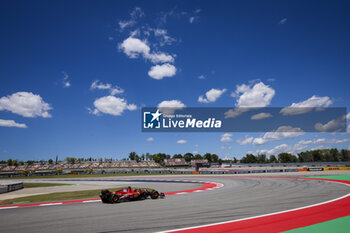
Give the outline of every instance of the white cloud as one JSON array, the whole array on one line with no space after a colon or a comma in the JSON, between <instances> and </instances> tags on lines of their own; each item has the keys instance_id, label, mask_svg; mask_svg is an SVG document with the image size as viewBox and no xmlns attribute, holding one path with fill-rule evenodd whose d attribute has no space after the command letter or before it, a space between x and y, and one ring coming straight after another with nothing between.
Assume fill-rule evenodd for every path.
<instances>
[{"instance_id":1,"label":"white cloud","mask_svg":"<svg viewBox=\"0 0 350 233\"><path fill-rule=\"evenodd\" d=\"M195 17L190 17L189 20L190 23L193 23L195 19Z\"/></svg>"},{"instance_id":2,"label":"white cloud","mask_svg":"<svg viewBox=\"0 0 350 233\"><path fill-rule=\"evenodd\" d=\"M330 121L324 124L320 123L316 123L315 126L315 130L319 132L336 132L342 130L346 125L346 117L340 117L340 118L333 120Z\"/></svg>"},{"instance_id":3,"label":"white cloud","mask_svg":"<svg viewBox=\"0 0 350 233\"><path fill-rule=\"evenodd\" d=\"M250 111L248 110L253 110L253 108L240 107L238 108L230 109L226 112L224 114L226 119L227 118L234 118L240 115L245 112Z\"/></svg>"},{"instance_id":4,"label":"white cloud","mask_svg":"<svg viewBox=\"0 0 350 233\"><path fill-rule=\"evenodd\" d=\"M277 154L285 152L294 154L307 149L309 145L313 144L314 145L318 145L309 150L312 150L321 149L325 147L321 144L335 144L346 143L350 141L350 138L340 139L336 139L320 138L318 139L302 140L297 143L294 145L289 145L285 144L279 145L269 150L265 149L256 151L257 154L265 153L269 155L277 155Z\"/></svg>"},{"instance_id":5,"label":"white cloud","mask_svg":"<svg viewBox=\"0 0 350 233\"><path fill-rule=\"evenodd\" d=\"M199 145L197 144L195 144L194 147L199 147Z\"/></svg>"},{"instance_id":6,"label":"white cloud","mask_svg":"<svg viewBox=\"0 0 350 233\"><path fill-rule=\"evenodd\" d=\"M293 148L292 147L287 145L288 144L282 144L277 146L276 146L273 148L269 150L265 149L261 150L257 150L256 153L257 154L261 154L274 155L278 155L280 153L284 153L284 152L288 153L292 153Z\"/></svg>"},{"instance_id":7,"label":"white cloud","mask_svg":"<svg viewBox=\"0 0 350 233\"><path fill-rule=\"evenodd\" d=\"M205 97L202 96L204 95L199 96L198 101L198 102L203 103L210 103L215 102L225 91L226 93L226 89L221 89L223 90L217 89L215 89L213 88L206 92Z\"/></svg>"},{"instance_id":8,"label":"white cloud","mask_svg":"<svg viewBox=\"0 0 350 233\"><path fill-rule=\"evenodd\" d=\"M92 90L96 89L103 90L109 90L110 94L113 95L124 93L124 90L121 88L117 86L114 86L114 88L111 84L107 83L105 84L99 81L100 80L95 80L91 85L90 89Z\"/></svg>"},{"instance_id":9,"label":"white cloud","mask_svg":"<svg viewBox=\"0 0 350 233\"><path fill-rule=\"evenodd\" d=\"M347 122L347 132L349 132L350 134L350 114L349 112L346 116Z\"/></svg>"},{"instance_id":10,"label":"white cloud","mask_svg":"<svg viewBox=\"0 0 350 233\"><path fill-rule=\"evenodd\" d=\"M149 46L146 41L142 41L139 39L131 36L126 39L119 45L119 49L121 49L128 57L133 59L137 58L141 55L146 59L151 61L153 63L159 63L174 62L174 57L163 52L151 53L150 50L151 50Z\"/></svg>"},{"instance_id":11,"label":"white cloud","mask_svg":"<svg viewBox=\"0 0 350 233\"><path fill-rule=\"evenodd\" d=\"M121 30L124 30L125 28L134 26L137 22L137 20L145 15L141 8L136 6L130 14L130 18L127 20L123 20L118 22L119 25Z\"/></svg>"},{"instance_id":12,"label":"white cloud","mask_svg":"<svg viewBox=\"0 0 350 233\"><path fill-rule=\"evenodd\" d=\"M154 32L155 36L159 38L160 40L160 46L163 46L167 44L167 45L171 45L172 43L176 41L177 40L173 38L168 35L167 30L163 29L156 28L158 29L154 29Z\"/></svg>"},{"instance_id":13,"label":"white cloud","mask_svg":"<svg viewBox=\"0 0 350 233\"><path fill-rule=\"evenodd\" d=\"M107 96L96 99L94 102L95 109L88 109L91 114L99 115L97 114L103 113L112 115L116 116L120 116L125 110L129 110L132 111L137 109L137 106L133 104L127 104L127 102L125 99L116 97L114 96Z\"/></svg>"},{"instance_id":14,"label":"white cloud","mask_svg":"<svg viewBox=\"0 0 350 233\"><path fill-rule=\"evenodd\" d=\"M120 49L130 58L138 58L140 54L144 56L148 55L150 52L150 47L148 46L146 41L142 41L139 39L131 37L129 37L123 41L119 46Z\"/></svg>"},{"instance_id":15,"label":"white cloud","mask_svg":"<svg viewBox=\"0 0 350 233\"><path fill-rule=\"evenodd\" d=\"M176 143L180 144L184 144L187 143L187 140L181 139L182 140L178 140Z\"/></svg>"},{"instance_id":16,"label":"white cloud","mask_svg":"<svg viewBox=\"0 0 350 233\"><path fill-rule=\"evenodd\" d=\"M13 120L8 120L0 119L0 127L14 127L23 128L27 128L27 125L26 124L18 123L17 123Z\"/></svg>"},{"instance_id":17,"label":"white cloud","mask_svg":"<svg viewBox=\"0 0 350 233\"><path fill-rule=\"evenodd\" d=\"M260 138L255 138L252 143L254 145L261 145L266 143L270 141L277 141L282 140L295 138L301 136L305 134L305 132L299 128L294 128L290 126L280 126L276 131L272 132L267 132Z\"/></svg>"},{"instance_id":18,"label":"white cloud","mask_svg":"<svg viewBox=\"0 0 350 233\"><path fill-rule=\"evenodd\" d=\"M173 63L174 61L174 60L173 56L169 55L165 53L154 53L152 54L146 54L145 58L150 59L152 63L164 63L169 62Z\"/></svg>"},{"instance_id":19,"label":"white cloud","mask_svg":"<svg viewBox=\"0 0 350 233\"><path fill-rule=\"evenodd\" d=\"M150 137L146 139L146 141L151 142L155 141L154 140L154 138L152 137Z\"/></svg>"},{"instance_id":20,"label":"white cloud","mask_svg":"<svg viewBox=\"0 0 350 233\"><path fill-rule=\"evenodd\" d=\"M18 92L11 95L0 98L0 110L6 110L24 117L42 117L47 118L52 117L48 111L52 109L52 108L48 103L44 102L40 95L37 95L30 92Z\"/></svg>"},{"instance_id":21,"label":"white cloud","mask_svg":"<svg viewBox=\"0 0 350 233\"><path fill-rule=\"evenodd\" d=\"M63 73L63 77L62 84L63 82L63 87L67 88L71 86L70 80L69 79L69 75L65 72L61 72Z\"/></svg>"},{"instance_id":22,"label":"white cloud","mask_svg":"<svg viewBox=\"0 0 350 233\"><path fill-rule=\"evenodd\" d=\"M290 126L281 126L276 130L272 132L266 132L262 137L258 137L254 138L253 137L242 139L244 140L238 140L237 142L242 145L251 144L258 146L256 145L262 145L268 143L266 142L283 140L295 138L301 136L305 134L306 133L299 128L294 128Z\"/></svg>"},{"instance_id":23,"label":"white cloud","mask_svg":"<svg viewBox=\"0 0 350 233\"><path fill-rule=\"evenodd\" d=\"M288 107L281 109L280 113L284 115L294 115L303 114L309 112L313 110L313 108L318 108L327 107L331 105L333 103L331 99L327 96L323 97L318 97L320 96L313 95L313 96L306 100L301 102L295 103Z\"/></svg>"},{"instance_id":24,"label":"white cloud","mask_svg":"<svg viewBox=\"0 0 350 233\"><path fill-rule=\"evenodd\" d=\"M350 138L340 139L336 139L322 138L318 138L320 139L316 139L312 140L312 143L315 144L334 144L345 143L350 141Z\"/></svg>"},{"instance_id":25,"label":"white cloud","mask_svg":"<svg viewBox=\"0 0 350 233\"><path fill-rule=\"evenodd\" d=\"M279 23L279 24L283 24L282 25L286 23L287 22L287 18L284 18L280 20Z\"/></svg>"},{"instance_id":26,"label":"white cloud","mask_svg":"<svg viewBox=\"0 0 350 233\"><path fill-rule=\"evenodd\" d=\"M159 80L164 78L165 77L171 77L175 75L176 73L176 67L168 63L165 64L152 66L148 73L148 75L152 78Z\"/></svg>"},{"instance_id":27,"label":"white cloud","mask_svg":"<svg viewBox=\"0 0 350 233\"><path fill-rule=\"evenodd\" d=\"M258 113L260 114L256 114L252 116L251 115L251 120L258 120L268 118L273 116L269 113Z\"/></svg>"},{"instance_id":28,"label":"white cloud","mask_svg":"<svg viewBox=\"0 0 350 233\"><path fill-rule=\"evenodd\" d=\"M275 90L269 86L260 81L260 82L256 83L252 83L248 85L244 84L236 86L236 91L231 95L236 98L237 98L236 105L238 107L264 107L270 104L271 101L275 94Z\"/></svg>"},{"instance_id":29,"label":"white cloud","mask_svg":"<svg viewBox=\"0 0 350 233\"><path fill-rule=\"evenodd\" d=\"M220 141L223 142L231 142L232 140L232 134L230 133L225 133L221 135L221 137Z\"/></svg>"},{"instance_id":30,"label":"white cloud","mask_svg":"<svg viewBox=\"0 0 350 233\"><path fill-rule=\"evenodd\" d=\"M306 149L307 147L306 145L296 144L292 146L290 145L284 144L283 144L276 146L269 150L267 149L257 150L255 154L262 154L273 155L277 155L281 153L289 153L293 154L297 153Z\"/></svg>"},{"instance_id":31,"label":"white cloud","mask_svg":"<svg viewBox=\"0 0 350 233\"><path fill-rule=\"evenodd\" d=\"M204 79L207 78L203 75L201 75L197 78L200 79Z\"/></svg>"},{"instance_id":32,"label":"white cloud","mask_svg":"<svg viewBox=\"0 0 350 233\"><path fill-rule=\"evenodd\" d=\"M158 107L161 112L165 114L174 114L175 111L178 110L182 109L186 107L185 103L184 105L180 100L170 100L168 101L162 101L162 102L158 104Z\"/></svg>"},{"instance_id":33,"label":"white cloud","mask_svg":"<svg viewBox=\"0 0 350 233\"><path fill-rule=\"evenodd\" d=\"M230 146L221 146L221 150L230 150L233 148Z\"/></svg>"},{"instance_id":34,"label":"white cloud","mask_svg":"<svg viewBox=\"0 0 350 233\"><path fill-rule=\"evenodd\" d=\"M238 142L241 146L242 145L252 144L252 143L254 139L253 137L247 137L246 135L245 139L239 140L237 140L237 144Z\"/></svg>"}]
</instances>

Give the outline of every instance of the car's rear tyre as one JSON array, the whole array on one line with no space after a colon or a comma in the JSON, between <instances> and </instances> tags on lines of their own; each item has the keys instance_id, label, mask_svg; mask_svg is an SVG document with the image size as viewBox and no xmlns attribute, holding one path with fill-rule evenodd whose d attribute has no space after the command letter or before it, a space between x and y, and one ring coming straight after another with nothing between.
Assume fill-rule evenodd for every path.
<instances>
[{"instance_id":1,"label":"car's rear tyre","mask_svg":"<svg viewBox=\"0 0 350 233\"><path fill-rule=\"evenodd\" d=\"M113 195L112 198L112 203L118 203L119 201L119 196L117 195Z\"/></svg>"},{"instance_id":2,"label":"car's rear tyre","mask_svg":"<svg viewBox=\"0 0 350 233\"><path fill-rule=\"evenodd\" d=\"M158 191L152 191L151 196L152 199L156 199L160 196L159 195Z\"/></svg>"}]
</instances>

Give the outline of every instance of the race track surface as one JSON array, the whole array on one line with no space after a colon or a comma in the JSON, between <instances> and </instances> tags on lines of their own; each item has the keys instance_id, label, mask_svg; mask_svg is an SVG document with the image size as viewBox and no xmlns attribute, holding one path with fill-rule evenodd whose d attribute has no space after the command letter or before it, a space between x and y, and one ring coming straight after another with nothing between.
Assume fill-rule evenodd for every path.
<instances>
[{"instance_id":1,"label":"race track surface","mask_svg":"<svg viewBox=\"0 0 350 233\"><path fill-rule=\"evenodd\" d=\"M342 196L350 192L350 187L335 183L311 180L244 178L235 178L215 176L201 176L199 177L186 177L182 179L212 181L224 184L222 188L200 192L168 196L164 199L129 202L114 204L90 203L86 204L73 204L56 206L30 207L15 209L5 209L0 211L0 226L1 232L88 232L101 233L124 232L153 232L201 225L255 216L301 207L326 201ZM172 187L173 183L152 183L144 184L163 192L168 192L167 188L174 190L188 189L190 184L176 184L176 188ZM162 177L171 180L182 178Z\"/></svg>"}]
</instances>

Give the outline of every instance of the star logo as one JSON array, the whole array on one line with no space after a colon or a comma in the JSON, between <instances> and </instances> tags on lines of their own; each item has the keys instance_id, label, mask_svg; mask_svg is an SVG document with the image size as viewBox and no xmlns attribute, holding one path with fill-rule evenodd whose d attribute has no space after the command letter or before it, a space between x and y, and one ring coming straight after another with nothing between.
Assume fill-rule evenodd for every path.
<instances>
[{"instance_id":1,"label":"star logo","mask_svg":"<svg viewBox=\"0 0 350 233\"><path fill-rule=\"evenodd\" d=\"M156 109L158 110L154 113L151 113L152 117L151 123L152 122L155 120L159 121L159 116L160 116L163 114L159 112L159 109Z\"/></svg>"}]
</instances>

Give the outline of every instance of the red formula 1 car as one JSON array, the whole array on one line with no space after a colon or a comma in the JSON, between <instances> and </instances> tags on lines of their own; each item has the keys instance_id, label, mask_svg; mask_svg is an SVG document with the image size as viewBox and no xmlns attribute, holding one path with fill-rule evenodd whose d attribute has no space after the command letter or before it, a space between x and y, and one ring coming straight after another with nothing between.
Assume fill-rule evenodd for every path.
<instances>
[{"instance_id":1,"label":"red formula 1 car","mask_svg":"<svg viewBox=\"0 0 350 233\"><path fill-rule=\"evenodd\" d=\"M114 192L112 192L108 190L102 190L99 195L103 203L117 203L123 201L127 201L142 200L147 199L149 196L153 199L157 199L158 197L163 198L165 197L164 193L159 193L159 192L155 190L139 189L133 189L129 187L122 190Z\"/></svg>"}]
</instances>

